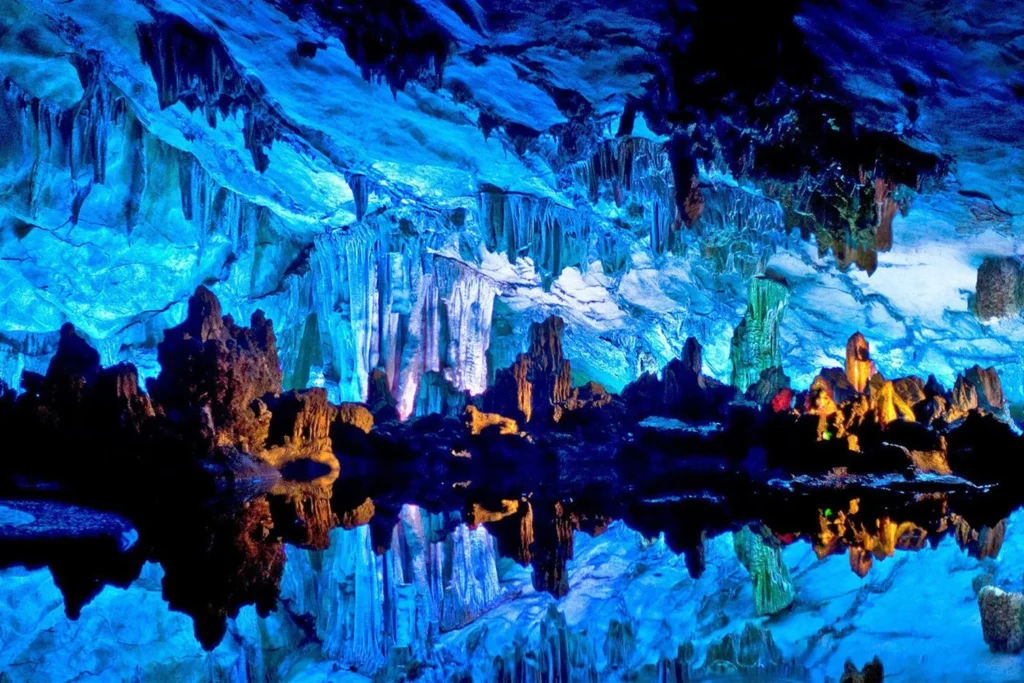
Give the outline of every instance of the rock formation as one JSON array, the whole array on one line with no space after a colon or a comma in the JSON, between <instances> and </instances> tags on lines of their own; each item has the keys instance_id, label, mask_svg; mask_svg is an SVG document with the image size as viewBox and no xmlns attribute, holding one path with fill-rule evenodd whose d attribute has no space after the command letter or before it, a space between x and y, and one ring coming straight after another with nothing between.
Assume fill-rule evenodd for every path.
<instances>
[{"instance_id":1,"label":"rock formation","mask_svg":"<svg viewBox=\"0 0 1024 683\"><path fill-rule=\"evenodd\" d=\"M848 339L846 350L846 375L850 383L857 392L864 392L869 380L877 371L873 362L870 357L869 344L861 333L857 332Z\"/></svg>"},{"instance_id":2,"label":"rock formation","mask_svg":"<svg viewBox=\"0 0 1024 683\"><path fill-rule=\"evenodd\" d=\"M543 423L555 420L556 406L569 399L571 388L571 376L570 363L564 356L562 346L564 321L560 318L552 316L540 323L532 323L529 334L530 344L527 351L519 355L512 367L497 371L490 406L493 411L525 423L536 421Z\"/></svg>"},{"instance_id":3,"label":"rock formation","mask_svg":"<svg viewBox=\"0 0 1024 683\"><path fill-rule=\"evenodd\" d=\"M1019 315L1024 297L1024 271L1019 260L1012 257L986 257L978 270L974 309L981 320Z\"/></svg>"},{"instance_id":4,"label":"rock formation","mask_svg":"<svg viewBox=\"0 0 1024 683\"><path fill-rule=\"evenodd\" d=\"M883 683L884 679L884 668L880 659L876 655L871 661L867 663L859 670L851 660L845 661L843 673L840 678L840 683Z\"/></svg>"},{"instance_id":5,"label":"rock formation","mask_svg":"<svg viewBox=\"0 0 1024 683\"><path fill-rule=\"evenodd\" d=\"M993 652L1019 653L1024 647L1024 593L1008 593L994 586L985 586L978 592L978 602L984 639Z\"/></svg>"},{"instance_id":6,"label":"rock formation","mask_svg":"<svg viewBox=\"0 0 1024 683\"><path fill-rule=\"evenodd\" d=\"M210 446L234 446L251 453L261 449L266 435L266 416L251 409L253 402L265 395L279 391L283 382L272 325L259 310L252 314L249 328L238 327L229 316L222 316L220 303L209 289L201 285L189 300L187 318L179 325L165 331L163 340L157 347L162 372L148 383L148 389L155 402L161 405L172 420L202 432Z\"/></svg>"},{"instance_id":7,"label":"rock formation","mask_svg":"<svg viewBox=\"0 0 1024 683\"><path fill-rule=\"evenodd\" d=\"M773 368L782 369L782 356L779 343L779 330L788 302L789 291L785 283L767 276L752 279L748 291L748 307L743 319L736 328L733 336L730 357L732 365L732 384L741 391L745 391L760 380L763 372Z\"/></svg>"},{"instance_id":8,"label":"rock formation","mask_svg":"<svg viewBox=\"0 0 1024 683\"><path fill-rule=\"evenodd\" d=\"M786 674L791 670L792 663L787 661L776 644L769 630L748 622L741 633L729 633L720 641L712 643L708 649L703 669L714 674L738 675L748 672L756 672L760 674L772 672Z\"/></svg>"},{"instance_id":9,"label":"rock formation","mask_svg":"<svg viewBox=\"0 0 1024 683\"><path fill-rule=\"evenodd\" d=\"M763 535L747 527L733 534L733 540L738 558L751 575L756 613L760 616L776 614L788 607L795 600L795 590L788 570L782 558L781 548L770 544Z\"/></svg>"}]
</instances>

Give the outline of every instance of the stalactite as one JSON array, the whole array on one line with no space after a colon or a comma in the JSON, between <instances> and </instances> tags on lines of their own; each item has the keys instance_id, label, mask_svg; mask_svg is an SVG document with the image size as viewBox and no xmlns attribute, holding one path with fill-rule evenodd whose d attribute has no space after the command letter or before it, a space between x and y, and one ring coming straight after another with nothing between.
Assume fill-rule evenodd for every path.
<instances>
[{"instance_id":1,"label":"stalactite","mask_svg":"<svg viewBox=\"0 0 1024 683\"><path fill-rule=\"evenodd\" d=\"M652 250L656 255L672 250L675 234L675 190L670 158L663 144L644 138L627 136L603 141L588 159L573 166L571 173L576 184L587 189L590 201L595 204L606 201L624 209L627 216L646 225Z\"/></svg>"},{"instance_id":2,"label":"stalactite","mask_svg":"<svg viewBox=\"0 0 1024 683\"><path fill-rule=\"evenodd\" d=\"M734 272L747 277L763 272L768 259L783 240L783 212L778 203L747 190L725 186L716 186L704 192L704 202L701 217L692 227L700 247L700 252L716 271L725 273Z\"/></svg>"},{"instance_id":3,"label":"stalactite","mask_svg":"<svg viewBox=\"0 0 1024 683\"><path fill-rule=\"evenodd\" d=\"M379 366L388 377L388 389L396 399L398 412L404 419L415 411L420 379L425 373L441 373L456 390L479 394L487 387L487 353L494 302L499 288L494 281L458 261L430 253L427 237L413 231L407 218L394 222L387 217L318 236L311 254L314 305L321 340L324 384L339 400L364 401L371 369Z\"/></svg>"},{"instance_id":4,"label":"stalactite","mask_svg":"<svg viewBox=\"0 0 1024 683\"><path fill-rule=\"evenodd\" d=\"M258 171L264 172L269 164L268 151L278 134L278 117L266 103L255 85L250 84L216 36L206 35L180 18L160 15L157 22L139 25L137 29L141 58L149 66L156 84L161 109L180 102L191 111L201 110L211 128L217 128L218 117L227 118L242 114L244 142Z\"/></svg>"},{"instance_id":5,"label":"stalactite","mask_svg":"<svg viewBox=\"0 0 1024 683\"><path fill-rule=\"evenodd\" d=\"M347 180L351 188L355 205L357 221L362 221L367 212L370 192L370 184L368 179L364 174L356 173L348 176Z\"/></svg>"},{"instance_id":6,"label":"stalactite","mask_svg":"<svg viewBox=\"0 0 1024 683\"><path fill-rule=\"evenodd\" d=\"M125 107L120 95L93 69L82 69L84 93L78 104L67 110L29 95L10 80L3 80L3 99L0 111L0 126L5 132L0 162L9 189L4 194L13 200L13 207L25 216L36 216L45 207L66 205L72 222L77 222L80 211L94 184L106 182L109 131L120 117L122 126ZM55 175L66 173L71 185L62 184L58 187L52 181Z\"/></svg>"},{"instance_id":7,"label":"stalactite","mask_svg":"<svg viewBox=\"0 0 1024 683\"><path fill-rule=\"evenodd\" d=\"M607 276L616 276L625 273L629 267L629 247L622 239L613 232L607 231L600 236L597 241L597 248L603 271Z\"/></svg>"},{"instance_id":8,"label":"stalactite","mask_svg":"<svg viewBox=\"0 0 1024 683\"><path fill-rule=\"evenodd\" d=\"M746 527L733 535L737 557L751 575L755 608L759 616L775 614L792 604L795 597L795 591L788 569L783 560L781 548L770 544L760 532Z\"/></svg>"},{"instance_id":9,"label":"stalactite","mask_svg":"<svg viewBox=\"0 0 1024 683\"><path fill-rule=\"evenodd\" d=\"M490 334L494 303L498 288L494 281L457 262L447 259L435 259L434 265L435 281L443 302L447 325L447 344L444 375L457 389L470 391L474 395L484 392L488 385L487 376L486 355L490 342Z\"/></svg>"},{"instance_id":10,"label":"stalactite","mask_svg":"<svg viewBox=\"0 0 1024 683\"><path fill-rule=\"evenodd\" d=\"M328 233L317 238L311 258L315 297L322 341L327 361L325 375L331 384L327 390L333 402L365 400L368 385L369 371L378 364L379 316L379 294L376 286L378 262L376 253L377 235L365 228L351 231Z\"/></svg>"},{"instance_id":11,"label":"stalactite","mask_svg":"<svg viewBox=\"0 0 1024 683\"><path fill-rule=\"evenodd\" d=\"M560 206L550 199L518 194L505 193L495 190L486 190L480 193L479 201L480 223L484 232L486 245L491 250L507 254L510 262L516 263L519 257L528 257L532 260L545 288L549 288L564 268L583 265L590 250L590 222L588 216L576 210Z\"/></svg>"}]
</instances>

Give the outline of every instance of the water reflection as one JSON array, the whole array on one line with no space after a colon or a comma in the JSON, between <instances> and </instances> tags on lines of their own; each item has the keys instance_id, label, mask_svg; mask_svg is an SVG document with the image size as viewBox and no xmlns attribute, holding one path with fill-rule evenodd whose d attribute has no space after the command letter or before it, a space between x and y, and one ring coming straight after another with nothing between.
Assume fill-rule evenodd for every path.
<instances>
[{"instance_id":1,"label":"water reflection","mask_svg":"<svg viewBox=\"0 0 1024 683\"><path fill-rule=\"evenodd\" d=\"M198 501L157 496L153 503L101 514L55 502L7 502L0 517L2 567L49 568L68 619L92 619L110 609L105 585L136 592L150 583L158 564L163 611L139 610L138 619L168 620L167 608L190 616L194 640L220 660L225 650L238 649L250 670L257 652L266 678L284 678L282 652L268 653L268 644L307 653L307 666L345 666L389 680L430 668L435 679L456 670L503 680L576 680L584 674L602 679L608 667L659 681L745 670L797 676L816 666L806 653L837 648L823 616L833 608L813 597L813 592L905 566L900 557L942 547L932 580L945 576L944 562L972 569L972 590L998 578L991 564L1005 542L1011 505L994 492L947 480L835 482L824 479L758 486L742 491L680 488L678 481L643 481L612 492L607 477L555 476L531 487L525 479L449 481L449 477L403 477L350 462L351 476L274 484L270 489L239 498ZM815 643L784 649L773 623L812 618L821 622ZM459 658L454 670L439 654L468 638L487 653L487 667ZM653 617L658 612L669 630L662 640L639 632ZM634 604L613 594L616 586L636 583L651 595L634 588ZM0 593L11 592L19 574L12 568L0 576ZM258 637L238 631L253 610ZM864 643L863 661L877 654L879 636ZM832 556L846 556L851 570L838 570ZM852 615L850 629L873 628ZM659 597L681 612L677 615L656 604ZM978 614L971 595L966 615ZM54 653L68 645L53 641ZM37 637L30 648L46 647Z\"/></svg>"}]
</instances>

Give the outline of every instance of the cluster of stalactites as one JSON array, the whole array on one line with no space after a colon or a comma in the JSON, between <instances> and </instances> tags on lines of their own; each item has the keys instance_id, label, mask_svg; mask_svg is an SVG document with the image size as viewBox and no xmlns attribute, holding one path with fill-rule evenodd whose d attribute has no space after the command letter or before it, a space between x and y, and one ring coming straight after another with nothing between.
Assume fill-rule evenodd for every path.
<instances>
[{"instance_id":1,"label":"cluster of stalactites","mask_svg":"<svg viewBox=\"0 0 1024 683\"><path fill-rule=\"evenodd\" d=\"M289 550L283 595L292 613L310 619L325 656L363 672L372 673L394 657L394 648L406 649L421 657L441 633L463 627L506 596L498 580L496 542L484 527L461 524L458 515L430 513L414 505L403 505L393 527L388 526L383 538L379 538L370 523L373 513L371 502L369 514L330 532L330 544L320 552Z\"/></svg>"},{"instance_id":2,"label":"cluster of stalactites","mask_svg":"<svg viewBox=\"0 0 1024 683\"><path fill-rule=\"evenodd\" d=\"M652 252L662 254L672 249L681 218L677 214L676 192L671 161L667 150L663 144L645 138L628 136L601 141L591 157L571 167L571 173L576 184L587 189L589 200L595 205L605 200L623 209L628 217L638 219L647 225ZM608 264L604 264L608 274L616 274L622 266L613 265L609 273Z\"/></svg>"},{"instance_id":3,"label":"cluster of stalactites","mask_svg":"<svg viewBox=\"0 0 1024 683\"><path fill-rule=\"evenodd\" d=\"M461 392L481 393L487 388L487 359L494 302L499 289L496 282L454 259L433 255L419 236L397 237L379 226L361 224L349 230L319 235L311 253L313 296L324 364L323 376L333 400L363 401L368 397L371 371L381 370L383 382L401 418L414 414L419 406L465 404ZM421 392L420 385L428 374L430 378Z\"/></svg>"},{"instance_id":4,"label":"cluster of stalactites","mask_svg":"<svg viewBox=\"0 0 1024 683\"><path fill-rule=\"evenodd\" d=\"M777 202L750 191L726 185L718 185L702 190L703 201L700 219L693 224L694 239L698 242L703 260L717 272L736 273L748 278L764 271L770 257L784 241L784 222L782 209Z\"/></svg>"},{"instance_id":5,"label":"cluster of stalactites","mask_svg":"<svg viewBox=\"0 0 1024 683\"><path fill-rule=\"evenodd\" d=\"M479 194L479 216L487 248L492 251L506 254L510 262L515 264L520 257L529 257L546 290L565 268L585 265L590 249L590 217L588 213L562 206L550 199L486 189Z\"/></svg>"},{"instance_id":6,"label":"cluster of stalactites","mask_svg":"<svg viewBox=\"0 0 1024 683\"><path fill-rule=\"evenodd\" d=\"M108 141L112 127L119 126L128 130L132 123L141 130L120 93L107 82L95 65L87 69L81 64L85 86L82 98L74 107L66 109L30 95L8 79L0 85L3 91L0 119L5 136L0 154L0 164L8 166L17 172L3 174L24 183L24 187L12 194L23 202L23 214L34 216L40 206L49 205L54 200L44 195L50 184L41 176L59 168L69 174L71 188L71 220L76 223L79 212L94 183L101 184L106 181L108 158Z\"/></svg>"},{"instance_id":7,"label":"cluster of stalactites","mask_svg":"<svg viewBox=\"0 0 1024 683\"><path fill-rule=\"evenodd\" d=\"M203 33L181 19L161 17L157 22L139 25L137 30L142 61L149 66L156 85L161 108L166 108L180 102L191 111L201 110L211 128L217 128L218 116L227 119L242 111L245 146L251 155L256 169L262 173L269 165L268 150L277 136L278 118L266 104L257 89L244 77L218 38Z\"/></svg>"},{"instance_id":8,"label":"cluster of stalactites","mask_svg":"<svg viewBox=\"0 0 1024 683\"><path fill-rule=\"evenodd\" d=\"M877 269L878 253L890 250L893 245L893 220L897 214L904 214L909 210L911 190L880 173L867 173L862 168L856 178L837 178L827 174L823 179L806 174L799 182L788 184L768 184L765 189L778 199L786 214L785 225L799 227L804 237L815 236L821 257L832 250L839 268L844 272L853 264L870 275Z\"/></svg>"}]
</instances>

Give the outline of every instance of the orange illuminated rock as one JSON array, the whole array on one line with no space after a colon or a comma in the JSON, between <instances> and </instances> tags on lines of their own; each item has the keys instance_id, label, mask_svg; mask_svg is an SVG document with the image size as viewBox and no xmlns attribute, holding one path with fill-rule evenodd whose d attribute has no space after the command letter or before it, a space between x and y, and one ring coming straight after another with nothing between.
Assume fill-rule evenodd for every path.
<instances>
[{"instance_id":1,"label":"orange illuminated rock","mask_svg":"<svg viewBox=\"0 0 1024 683\"><path fill-rule=\"evenodd\" d=\"M850 566L854 573L863 578L867 576L873 564L873 558L870 552L865 549L851 546L848 550Z\"/></svg>"},{"instance_id":2,"label":"orange illuminated rock","mask_svg":"<svg viewBox=\"0 0 1024 683\"><path fill-rule=\"evenodd\" d=\"M1003 410L1006 405L1006 400L998 373L993 366L983 370L979 365L975 365L964 372L963 378L976 389L977 395L978 407L989 412L997 413Z\"/></svg>"},{"instance_id":3,"label":"orange illuminated rock","mask_svg":"<svg viewBox=\"0 0 1024 683\"><path fill-rule=\"evenodd\" d=\"M269 498L275 531L288 543L302 548L314 550L324 550L330 546L329 532L338 524L338 519L331 506L332 489L325 485L305 486L289 482L278 486Z\"/></svg>"},{"instance_id":4,"label":"orange illuminated rock","mask_svg":"<svg viewBox=\"0 0 1024 683\"><path fill-rule=\"evenodd\" d=\"M302 460L323 464L335 475L339 469L339 464L332 448L331 427L337 416L338 409L328 401L326 391L320 387L306 390L285 392L277 396L267 396L260 403L269 411L265 439L265 448L253 454L276 467Z\"/></svg>"},{"instance_id":5,"label":"orange illuminated rock","mask_svg":"<svg viewBox=\"0 0 1024 683\"><path fill-rule=\"evenodd\" d=\"M564 321L556 316L551 316L542 322L532 324L530 330L530 347L526 353L519 354L511 367L500 370L496 373L494 387L488 393L488 410L528 422L535 420L553 421L559 412L556 407L569 399L571 392L571 370L569 361L564 357L562 346Z\"/></svg>"},{"instance_id":6,"label":"orange illuminated rock","mask_svg":"<svg viewBox=\"0 0 1024 683\"><path fill-rule=\"evenodd\" d=\"M477 435L481 434L485 429L492 427L497 427L500 434L509 435L513 435L518 433L518 425L514 420L495 413L488 413L482 412L473 405L468 405L465 412L466 422L469 427L472 434Z\"/></svg>"},{"instance_id":7,"label":"orange illuminated rock","mask_svg":"<svg viewBox=\"0 0 1024 683\"><path fill-rule=\"evenodd\" d=\"M916 421L912 408L901 398L896 394L893 382L881 379L879 375L875 375L876 379L872 379L871 386L871 400L877 421L883 428L898 419L909 421Z\"/></svg>"},{"instance_id":8,"label":"orange illuminated rock","mask_svg":"<svg viewBox=\"0 0 1024 683\"><path fill-rule=\"evenodd\" d=\"M338 514L339 525L343 528L349 530L369 523L375 514L375 506L372 500L366 497L363 502L348 509L339 511Z\"/></svg>"},{"instance_id":9,"label":"orange illuminated rock","mask_svg":"<svg viewBox=\"0 0 1024 683\"><path fill-rule=\"evenodd\" d=\"M877 372L874 364L870 357L869 344L860 332L856 332L847 342L846 353L846 375L851 385L859 392L863 393L872 375Z\"/></svg>"},{"instance_id":10,"label":"orange illuminated rock","mask_svg":"<svg viewBox=\"0 0 1024 683\"><path fill-rule=\"evenodd\" d=\"M485 507L479 503L474 502L469 510L465 515L465 523L472 528L482 524L490 524L515 514L519 511L520 501L516 500L501 500L498 509L492 509Z\"/></svg>"},{"instance_id":11,"label":"orange illuminated rock","mask_svg":"<svg viewBox=\"0 0 1024 683\"><path fill-rule=\"evenodd\" d=\"M894 390L897 396L911 408L924 401L928 398L924 381L914 375L893 380Z\"/></svg>"},{"instance_id":12,"label":"orange illuminated rock","mask_svg":"<svg viewBox=\"0 0 1024 683\"><path fill-rule=\"evenodd\" d=\"M833 389L826 380L819 375L813 382L808 392L805 409L810 414L825 416L831 415L837 411L837 405L833 397Z\"/></svg>"},{"instance_id":13,"label":"orange illuminated rock","mask_svg":"<svg viewBox=\"0 0 1024 683\"><path fill-rule=\"evenodd\" d=\"M346 402L338 405L337 422L343 424L350 425L359 429L365 433L369 433L374 424L374 419L373 415L365 405L357 403Z\"/></svg>"}]
</instances>

